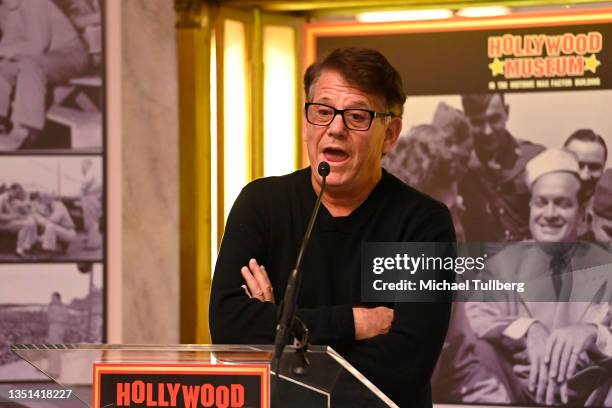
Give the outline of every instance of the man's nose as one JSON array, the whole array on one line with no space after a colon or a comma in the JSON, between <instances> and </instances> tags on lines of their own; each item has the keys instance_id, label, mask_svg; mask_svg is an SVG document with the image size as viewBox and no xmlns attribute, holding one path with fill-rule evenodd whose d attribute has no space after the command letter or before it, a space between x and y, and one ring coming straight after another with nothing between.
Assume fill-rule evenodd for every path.
<instances>
[{"instance_id":1,"label":"man's nose","mask_svg":"<svg viewBox=\"0 0 612 408\"><path fill-rule=\"evenodd\" d=\"M489 122L487 121L485 121L483 129L483 133L486 135L490 135L493 134L493 129Z\"/></svg>"},{"instance_id":2,"label":"man's nose","mask_svg":"<svg viewBox=\"0 0 612 408\"><path fill-rule=\"evenodd\" d=\"M328 127L328 133L332 135L343 135L346 129L343 119L342 115L340 113L336 113L336 114L332 120Z\"/></svg>"},{"instance_id":3,"label":"man's nose","mask_svg":"<svg viewBox=\"0 0 612 408\"><path fill-rule=\"evenodd\" d=\"M544 212L544 216L547 218L555 218L558 214L556 205L553 204L555 203L550 203L545 207Z\"/></svg>"}]
</instances>

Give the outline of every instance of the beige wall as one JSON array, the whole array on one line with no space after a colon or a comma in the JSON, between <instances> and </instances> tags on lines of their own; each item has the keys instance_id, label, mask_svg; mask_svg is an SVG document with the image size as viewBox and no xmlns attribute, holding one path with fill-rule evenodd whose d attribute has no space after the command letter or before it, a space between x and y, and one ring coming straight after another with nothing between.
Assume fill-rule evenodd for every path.
<instances>
[{"instance_id":1,"label":"beige wall","mask_svg":"<svg viewBox=\"0 0 612 408\"><path fill-rule=\"evenodd\" d=\"M112 343L163 343L170 344L179 342L179 275L178 110L175 23L175 16L172 0L107 0L107 80L109 116L108 127L109 238L108 289L108 341Z\"/></svg>"}]
</instances>

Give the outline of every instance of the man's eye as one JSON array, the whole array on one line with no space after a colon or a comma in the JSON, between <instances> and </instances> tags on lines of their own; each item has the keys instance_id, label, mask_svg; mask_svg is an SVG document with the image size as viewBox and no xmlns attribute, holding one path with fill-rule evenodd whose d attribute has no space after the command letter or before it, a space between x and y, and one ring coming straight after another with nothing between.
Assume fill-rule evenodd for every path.
<instances>
[{"instance_id":1,"label":"man's eye","mask_svg":"<svg viewBox=\"0 0 612 408\"><path fill-rule=\"evenodd\" d=\"M470 119L470 124L474 127L482 127L484 124L484 120L480 118L474 118Z\"/></svg>"},{"instance_id":2,"label":"man's eye","mask_svg":"<svg viewBox=\"0 0 612 408\"><path fill-rule=\"evenodd\" d=\"M365 121L367 120L368 116L366 113L362 112L356 112L350 111L352 112L348 112L348 118L352 121L360 122Z\"/></svg>"},{"instance_id":3,"label":"man's eye","mask_svg":"<svg viewBox=\"0 0 612 408\"><path fill-rule=\"evenodd\" d=\"M316 114L322 116L328 116L332 115L333 111L333 110L328 108L322 107L317 107L315 111Z\"/></svg>"},{"instance_id":4,"label":"man's eye","mask_svg":"<svg viewBox=\"0 0 612 408\"><path fill-rule=\"evenodd\" d=\"M573 205L573 203L569 200L564 199L557 201L556 204L559 207L563 209L567 209L572 207Z\"/></svg>"},{"instance_id":5,"label":"man's eye","mask_svg":"<svg viewBox=\"0 0 612 408\"><path fill-rule=\"evenodd\" d=\"M496 123L501 120L501 115L497 114L493 114L488 117L488 122L491 123Z\"/></svg>"}]
</instances>

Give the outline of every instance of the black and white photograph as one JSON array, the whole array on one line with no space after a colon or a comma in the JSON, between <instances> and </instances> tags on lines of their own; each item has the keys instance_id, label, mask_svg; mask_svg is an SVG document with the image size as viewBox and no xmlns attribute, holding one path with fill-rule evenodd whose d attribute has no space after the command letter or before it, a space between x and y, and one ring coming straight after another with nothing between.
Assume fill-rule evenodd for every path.
<instances>
[{"instance_id":1,"label":"black and white photograph","mask_svg":"<svg viewBox=\"0 0 612 408\"><path fill-rule=\"evenodd\" d=\"M598 364L592 345L610 337L610 331L599 327L609 327L610 303L589 301L604 293L612 259L612 169L608 168L608 147L612 141L612 124L607 107L612 105L612 90L506 94L500 93L409 97L405 107L408 126L392 153L383 159L386 169L409 184L446 204L451 211L459 241L483 243L483 251L491 257L486 266L492 276L517 282L534 273L534 264L550 270L553 277L560 276L561 271L583 271L597 263L607 268L594 285L593 275L580 284L584 273L574 273L574 282L559 284L558 302L507 300L502 303L457 303L444 350L433 382L439 402L502 403L533 405L612 406L612 401L605 400L610 389L609 372ZM527 355L527 342L541 341L544 345L550 332L562 337L559 344L572 344L580 358L572 365L559 366L559 379L569 378L569 388L559 387L560 383L537 385ZM575 297L577 288L588 288L592 293L582 293L581 302L567 302L570 291ZM560 356L573 350L560 346ZM570 247L567 242L581 242ZM554 279L549 289L556 289Z\"/></svg>"},{"instance_id":2,"label":"black and white photograph","mask_svg":"<svg viewBox=\"0 0 612 408\"><path fill-rule=\"evenodd\" d=\"M446 204L452 213L458 240L465 242L512 242L533 238L528 226L530 193L524 180L526 167L530 160L547 149L568 149L576 155L578 168L590 204L578 236L591 241L597 236L602 243L609 244L612 240L612 235L606 237L604 226L612 227L606 207L612 207L612 197L608 194L611 174L605 176L595 197L596 186L607 168L608 148L612 142L612 124L607 107L612 103L612 90L584 91L525 93L503 93L409 97L405 106L405 123L409 124L404 130L393 152L384 159L384 167L402 180Z\"/></svg>"},{"instance_id":3,"label":"black and white photograph","mask_svg":"<svg viewBox=\"0 0 612 408\"><path fill-rule=\"evenodd\" d=\"M5 152L42 150L90 152L100 153L103 145L104 87L102 30L103 0L5 0L0 3L0 152Z\"/></svg>"},{"instance_id":4,"label":"black and white photograph","mask_svg":"<svg viewBox=\"0 0 612 408\"><path fill-rule=\"evenodd\" d=\"M0 266L0 279L11 284L0 285L0 381L20 381L49 380L46 376L9 350L10 344L99 343L103 341L103 327L104 323L103 300L103 266L98 263L84 262L65 264L6 264ZM49 361L39 362L46 372L53 376L60 376L63 363L54 356Z\"/></svg>"},{"instance_id":5,"label":"black and white photograph","mask_svg":"<svg viewBox=\"0 0 612 408\"><path fill-rule=\"evenodd\" d=\"M0 262L99 261L103 256L104 230L102 161L100 156L0 156L0 215Z\"/></svg>"}]
</instances>

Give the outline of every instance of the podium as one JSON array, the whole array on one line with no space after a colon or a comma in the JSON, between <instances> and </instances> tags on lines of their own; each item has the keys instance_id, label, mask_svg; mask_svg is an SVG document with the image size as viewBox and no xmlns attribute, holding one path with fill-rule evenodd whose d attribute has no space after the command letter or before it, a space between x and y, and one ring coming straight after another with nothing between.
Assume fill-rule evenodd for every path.
<instances>
[{"instance_id":1,"label":"podium","mask_svg":"<svg viewBox=\"0 0 612 408\"><path fill-rule=\"evenodd\" d=\"M94 364L157 365L186 365L235 366L246 365L270 367L274 346L263 345L132 345L80 344L17 344L12 346L11 350L65 389L72 391L85 408L93 406ZM297 374L295 368L304 359L293 347L287 346L277 373L270 372L270 386L269 399L271 407L334 407L371 408L396 406L390 399L329 346L310 346L305 357L308 362L306 372Z\"/></svg>"}]
</instances>

